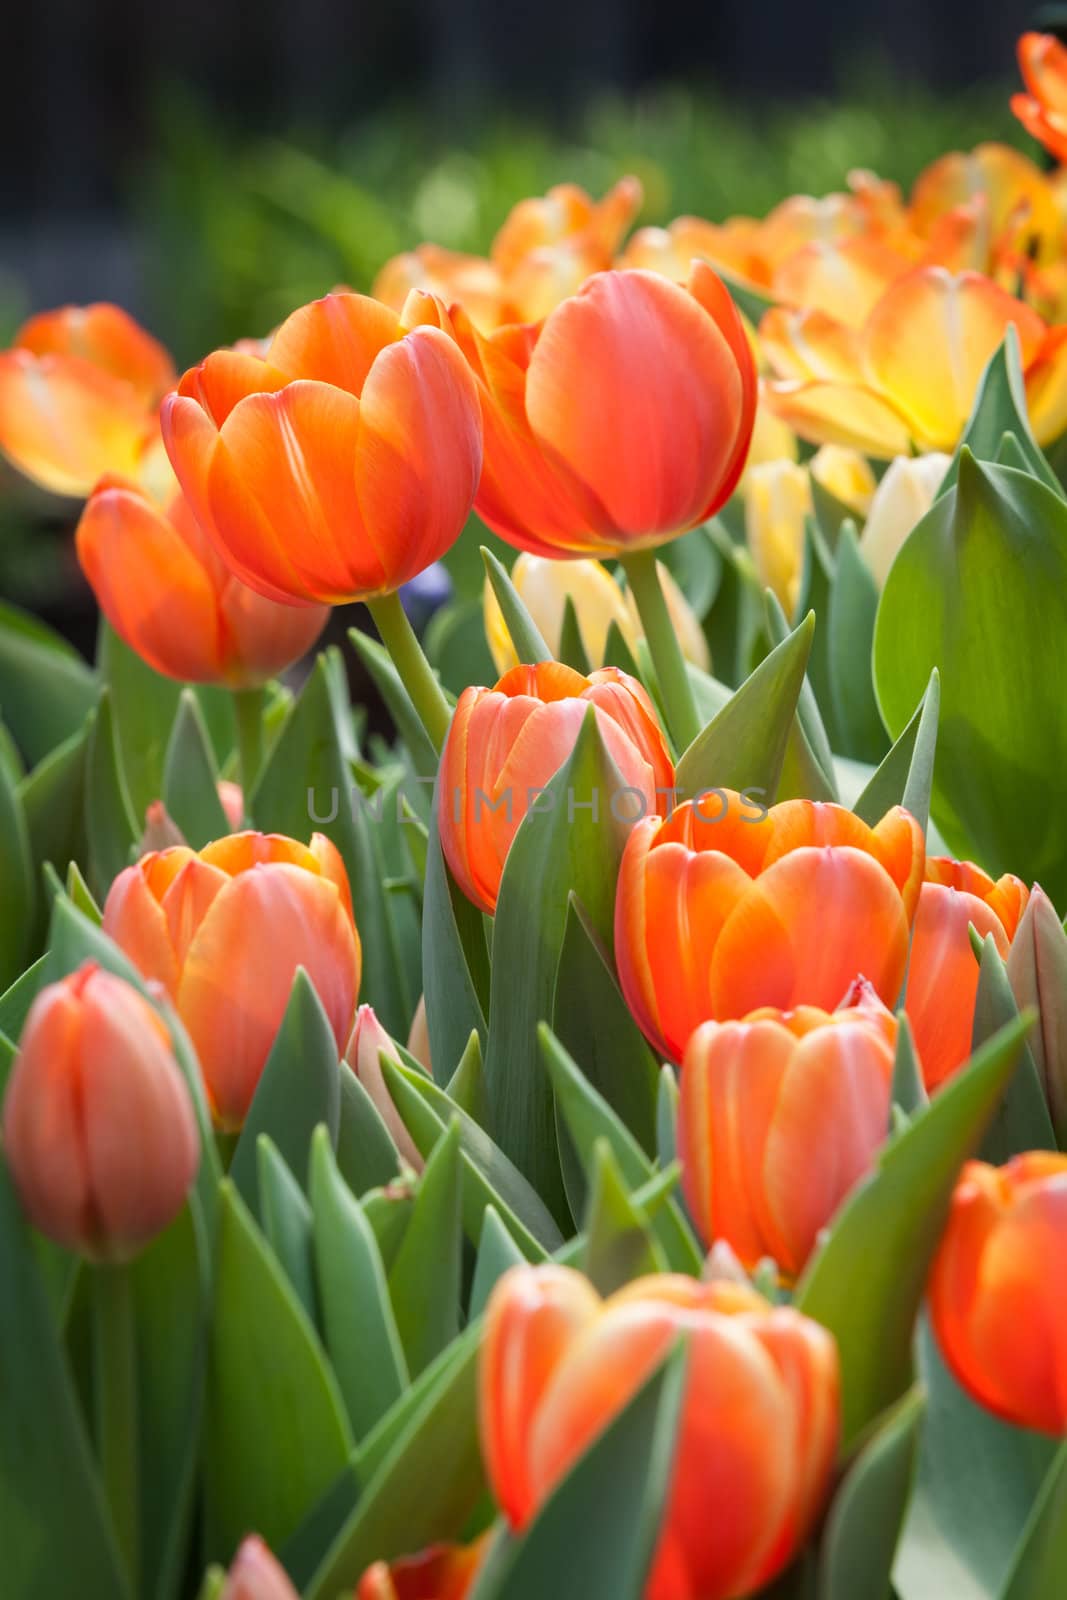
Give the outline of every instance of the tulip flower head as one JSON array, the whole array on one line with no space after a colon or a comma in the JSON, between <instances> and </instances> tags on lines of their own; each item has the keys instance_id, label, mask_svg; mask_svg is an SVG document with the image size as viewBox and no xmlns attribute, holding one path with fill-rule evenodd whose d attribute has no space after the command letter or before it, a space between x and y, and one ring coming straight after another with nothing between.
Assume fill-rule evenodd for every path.
<instances>
[{"instance_id":1,"label":"tulip flower head","mask_svg":"<svg viewBox=\"0 0 1067 1600\"><path fill-rule=\"evenodd\" d=\"M444 308L431 296L413 293L400 316L370 297L336 292L293 313L275 332L263 356L235 350L219 350L186 374L164 404L161 419L166 450L194 514L226 564L243 582L273 600L330 604L391 594L448 551L468 517L481 467L482 453L478 393L450 332Z\"/></svg>"},{"instance_id":2,"label":"tulip flower head","mask_svg":"<svg viewBox=\"0 0 1067 1600\"><path fill-rule=\"evenodd\" d=\"M665 1274L637 1280L603 1302L583 1276L565 1267L512 1268L497 1284L487 1309L480 1379L480 1411L483 1452L491 1485L512 1527L524 1529L578 1458L632 1398L681 1337L688 1347L685 1387L670 1487L646 1595L648 1600L726 1600L755 1593L789 1562L805 1540L825 1497L839 1436L839 1378L836 1346L826 1330L791 1309L773 1308L747 1286Z\"/></svg>"},{"instance_id":3,"label":"tulip flower head","mask_svg":"<svg viewBox=\"0 0 1067 1600\"><path fill-rule=\"evenodd\" d=\"M748 1269L768 1255L791 1277L798 1275L841 1202L869 1170L888 1133L897 1021L862 979L834 1014L805 1005L790 1013L764 1007L738 1022L705 1022L692 1035L685 1050L678 1120L678 1138L686 1202L707 1246L724 1240Z\"/></svg>"},{"instance_id":4,"label":"tulip flower head","mask_svg":"<svg viewBox=\"0 0 1067 1600\"><path fill-rule=\"evenodd\" d=\"M221 1128L234 1130L243 1124L286 1007L297 970L304 967L327 1014L340 1056L350 1035L360 983L361 951L345 869L336 848L323 835L314 835L308 847L281 835L246 832L229 835L197 852L179 846L146 856L116 877L104 906L103 927L145 976L163 984L196 1047L213 1115Z\"/></svg>"},{"instance_id":5,"label":"tulip flower head","mask_svg":"<svg viewBox=\"0 0 1067 1600\"><path fill-rule=\"evenodd\" d=\"M402 1558L391 1563L378 1561L365 1573L355 1592L354 1600L464 1600L471 1589L485 1555L490 1536L488 1532L469 1546L437 1545L417 1555Z\"/></svg>"},{"instance_id":6,"label":"tulip flower head","mask_svg":"<svg viewBox=\"0 0 1067 1600\"><path fill-rule=\"evenodd\" d=\"M921 884L925 852L922 829L906 811L895 807L873 829L841 806L793 799L765 810L756 800L718 789L678 807L667 821L649 816L634 827L624 850L615 909L615 951L621 988L637 1021L657 1050L679 1063L691 1035L702 1021L739 1019L766 1005L788 1012L807 1005L832 1010L861 970L883 1002L894 1004L904 977L910 928Z\"/></svg>"},{"instance_id":7,"label":"tulip flower head","mask_svg":"<svg viewBox=\"0 0 1067 1600\"><path fill-rule=\"evenodd\" d=\"M358 1007L353 1029L345 1051L345 1059L356 1075L381 1116L400 1154L414 1171L422 1172L424 1161L393 1101L385 1081L379 1057L382 1053L399 1066L401 1058L395 1042L380 1023L371 1005L365 1004Z\"/></svg>"},{"instance_id":8,"label":"tulip flower head","mask_svg":"<svg viewBox=\"0 0 1067 1600\"><path fill-rule=\"evenodd\" d=\"M1067 1325L1062 1314L1062 1281L1055 1268L1067 1252L1067 1155L1042 1151L1018 1155L1000 1169L974 1160L963 1168L928 1284L930 1317L943 1357L958 1381L979 1404L1010 1423L1061 1437L1067 1430Z\"/></svg>"},{"instance_id":9,"label":"tulip flower head","mask_svg":"<svg viewBox=\"0 0 1067 1600\"><path fill-rule=\"evenodd\" d=\"M3 1104L3 1146L16 1188L31 1222L52 1240L93 1259L119 1261L132 1257L179 1214L199 1168L200 1141L190 1092L174 1054L166 1025L147 1000L126 981L87 961L76 973L41 990L28 1012Z\"/></svg>"},{"instance_id":10,"label":"tulip flower head","mask_svg":"<svg viewBox=\"0 0 1067 1600\"><path fill-rule=\"evenodd\" d=\"M604 556L655 546L701 523L726 501L740 477L751 437L756 403L756 371L742 321L726 288L704 262L695 262L686 288L642 269L599 272L537 325L504 327L485 337L458 311L455 329L478 381L483 404L485 462L475 508L492 529L514 546L542 556Z\"/></svg>"},{"instance_id":11,"label":"tulip flower head","mask_svg":"<svg viewBox=\"0 0 1067 1600\"><path fill-rule=\"evenodd\" d=\"M231 1566L218 1600L299 1600L299 1596L284 1570L263 1541L255 1535L245 1537Z\"/></svg>"},{"instance_id":12,"label":"tulip flower head","mask_svg":"<svg viewBox=\"0 0 1067 1600\"><path fill-rule=\"evenodd\" d=\"M1060 162L1067 162L1067 50L1053 35L1029 32L1021 36L1018 46L1019 63L1028 93L1015 94L1010 102L1012 110L1030 134L1037 140Z\"/></svg>"},{"instance_id":13,"label":"tulip flower head","mask_svg":"<svg viewBox=\"0 0 1067 1600\"><path fill-rule=\"evenodd\" d=\"M507 854L524 815L572 752L588 712L592 707L603 742L622 780L619 817L632 816L635 804L646 814L660 811L673 782L673 765L650 700L639 682L615 668L601 668L587 677L556 661L512 668L492 689L470 686L460 696L444 750L439 783L438 820L442 845L448 865L465 895L487 912L494 912ZM605 812L616 797L602 796L599 803Z\"/></svg>"}]
</instances>

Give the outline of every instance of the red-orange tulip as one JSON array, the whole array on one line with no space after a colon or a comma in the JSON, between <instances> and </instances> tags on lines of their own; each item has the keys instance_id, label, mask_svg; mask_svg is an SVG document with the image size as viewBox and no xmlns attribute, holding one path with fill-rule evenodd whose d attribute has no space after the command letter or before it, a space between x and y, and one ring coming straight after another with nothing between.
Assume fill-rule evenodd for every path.
<instances>
[{"instance_id":1,"label":"red-orange tulip","mask_svg":"<svg viewBox=\"0 0 1067 1600\"><path fill-rule=\"evenodd\" d=\"M763 809L734 792L721 789L684 804L665 823L653 817L638 823L626 844L616 900L615 943L620 984L636 1019L658 1051L680 1062L689 1037L702 1021L737 1019L764 1005L790 1011L804 1004L830 1010L840 1002L858 970L866 975L883 1001L894 1004L905 974L910 925L919 893L925 853L922 829L908 813L896 807L873 829L841 806L796 800Z\"/></svg>"},{"instance_id":2,"label":"red-orange tulip","mask_svg":"<svg viewBox=\"0 0 1067 1600\"><path fill-rule=\"evenodd\" d=\"M559 556L617 553L660 544L706 519L730 496L743 467L754 423L757 375L743 325L728 292L706 263L695 262L686 289L655 273L635 269L597 273L538 325L504 327L484 337L457 311L455 328L479 382L483 399L486 460L475 506L486 522L509 543L538 555Z\"/></svg>"},{"instance_id":3,"label":"red-orange tulip","mask_svg":"<svg viewBox=\"0 0 1067 1600\"><path fill-rule=\"evenodd\" d=\"M602 668L586 677L559 662L515 666L492 688L469 686L459 698L442 757L438 809L441 841L450 869L466 896L488 913L494 912L506 857L521 822L532 804L541 803L540 793L571 754L590 706L594 708L599 731L623 781L620 796L598 796L600 809L617 808L620 819L663 809L664 797L673 784L673 765L649 697L638 682L616 668Z\"/></svg>"},{"instance_id":4,"label":"red-orange tulip","mask_svg":"<svg viewBox=\"0 0 1067 1600\"><path fill-rule=\"evenodd\" d=\"M970 1056L979 967L970 942L969 925L973 925L981 937L991 934L1002 957L1006 956L1029 896L1025 884L1009 873L995 882L975 864L932 856L927 861L914 924L905 1003L928 1090L934 1090Z\"/></svg>"},{"instance_id":5,"label":"red-orange tulip","mask_svg":"<svg viewBox=\"0 0 1067 1600\"><path fill-rule=\"evenodd\" d=\"M284 1570L263 1541L253 1534L243 1541L234 1560L218 1600L299 1600L299 1596Z\"/></svg>"},{"instance_id":6,"label":"red-orange tulip","mask_svg":"<svg viewBox=\"0 0 1067 1600\"><path fill-rule=\"evenodd\" d=\"M89 962L70 976L41 990L29 1011L3 1103L3 1146L22 1203L35 1226L60 1244L96 1259L125 1260L134 1254L178 1215L197 1173L201 1145L189 1090L173 1052L169 1033L156 1011L130 984Z\"/></svg>"},{"instance_id":7,"label":"red-orange tulip","mask_svg":"<svg viewBox=\"0 0 1067 1600\"><path fill-rule=\"evenodd\" d=\"M161 982L171 997L195 1045L214 1116L222 1128L239 1128L246 1115L288 1001L297 968L304 967L325 1009L341 1054L350 1034L360 982L361 953L344 866L334 846L323 835L314 835L309 847L283 836L244 832L228 836L195 852L181 845L149 855L120 874L110 889L104 909L103 928L146 976Z\"/></svg>"},{"instance_id":8,"label":"red-orange tulip","mask_svg":"<svg viewBox=\"0 0 1067 1600\"><path fill-rule=\"evenodd\" d=\"M788 1013L766 1007L737 1022L706 1022L691 1036L684 1055L678 1123L679 1153L683 1166L683 1186L689 1208L707 1245L723 1239L748 1268L767 1255L789 1276L799 1275L824 1228L849 1192L868 1171L889 1130L896 1022L867 984L859 982L843 1007L833 1014L806 1005Z\"/></svg>"},{"instance_id":9,"label":"red-orange tulip","mask_svg":"<svg viewBox=\"0 0 1067 1600\"><path fill-rule=\"evenodd\" d=\"M366 296L337 292L296 311L277 329L262 357L247 351L219 350L186 374L162 408L162 429L169 456L194 513L224 559L240 579L271 599L331 603L371 598L392 592L444 554L458 536L468 516L482 463L478 396L468 368L449 333L443 307L429 295L413 294L401 315Z\"/></svg>"},{"instance_id":10,"label":"red-orange tulip","mask_svg":"<svg viewBox=\"0 0 1067 1600\"><path fill-rule=\"evenodd\" d=\"M138 476L158 438L158 404L177 379L166 351L120 308L105 303L82 307L69 306L31 318L17 333L12 349L0 354L0 448L18 469L45 488L58 493L83 497L105 472Z\"/></svg>"},{"instance_id":11,"label":"red-orange tulip","mask_svg":"<svg viewBox=\"0 0 1067 1600\"><path fill-rule=\"evenodd\" d=\"M396 1044L379 1021L372 1005L365 1004L358 1007L353 1028L345 1052L345 1057L381 1116L399 1152L416 1172L422 1172L424 1161L393 1101L383 1075L379 1057L384 1053L390 1061L400 1064L401 1060Z\"/></svg>"},{"instance_id":12,"label":"red-orange tulip","mask_svg":"<svg viewBox=\"0 0 1067 1600\"><path fill-rule=\"evenodd\" d=\"M135 484L107 479L91 495L78 526L76 538L79 561L109 622L126 643L161 674L183 681L220 684L236 689L261 684L299 659L315 643L328 615L326 607L286 605L264 597L235 578L210 546L180 491L164 509Z\"/></svg>"},{"instance_id":13,"label":"red-orange tulip","mask_svg":"<svg viewBox=\"0 0 1067 1600\"><path fill-rule=\"evenodd\" d=\"M1013 95L1010 107L1028 132L1061 162L1067 161L1067 50L1053 35L1029 32L1019 38L1018 59L1028 93Z\"/></svg>"},{"instance_id":14,"label":"red-orange tulip","mask_svg":"<svg viewBox=\"0 0 1067 1600\"><path fill-rule=\"evenodd\" d=\"M827 1331L791 1309L774 1308L746 1286L666 1275L638 1280L603 1302L583 1277L565 1267L514 1267L499 1283L488 1306L480 1381L480 1410L483 1451L492 1487L512 1526L526 1526L562 1477L639 1389L681 1335L688 1341L687 1376L672 1479L645 1600L729 1600L753 1593L785 1566L804 1541L825 1496L840 1429L837 1349Z\"/></svg>"},{"instance_id":15,"label":"red-orange tulip","mask_svg":"<svg viewBox=\"0 0 1067 1600\"><path fill-rule=\"evenodd\" d=\"M485 1535L470 1546L438 1545L418 1555L400 1559L392 1563L377 1562L366 1572L357 1588L354 1600L464 1600L471 1588L485 1554L489 1535Z\"/></svg>"},{"instance_id":16,"label":"red-orange tulip","mask_svg":"<svg viewBox=\"0 0 1067 1600\"><path fill-rule=\"evenodd\" d=\"M1057 1269L1067 1255L1067 1156L1041 1151L1017 1156L1001 1169L974 1160L964 1167L953 1198L949 1219L927 1286L932 1323L946 1364L975 1400L1008 1422L1053 1434L1067 1433L1067 1322L1063 1315L1062 1279Z\"/></svg>"}]
</instances>

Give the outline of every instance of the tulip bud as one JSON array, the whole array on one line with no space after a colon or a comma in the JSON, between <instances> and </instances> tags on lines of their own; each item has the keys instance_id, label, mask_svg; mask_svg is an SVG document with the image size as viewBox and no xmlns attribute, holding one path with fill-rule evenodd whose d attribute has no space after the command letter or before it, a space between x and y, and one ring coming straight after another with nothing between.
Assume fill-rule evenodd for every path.
<instances>
[{"instance_id":1,"label":"tulip bud","mask_svg":"<svg viewBox=\"0 0 1067 1600\"><path fill-rule=\"evenodd\" d=\"M859 451L835 444L826 444L820 447L809 463L811 478L855 515L863 519L867 516L877 487L876 480L868 461Z\"/></svg>"},{"instance_id":2,"label":"tulip bud","mask_svg":"<svg viewBox=\"0 0 1067 1600\"><path fill-rule=\"evenodd\" d=\"M241 785L235 782L223 779L218 781L217 788L219 800L227 820L234 831L241 829L244 819L244 797Z\"/></svg>"},{"instance_id":3,"label":"tulip bud","mask_svg":"<svg viewBox=\"0 0 1067 1600\"><path fill-rule=\"evenodd\" d=\"M566 1267L514 1267L496 1284L487 1309L480 1376L480 1413L483 1453L491 1485L513 1528L526 1527L577 1460L628 1402L681 1338L687 1345L686 1379L669 1488L646 1593L657 1597L700 1596L700 1600L723 1600L754 1593L787 1566L810 1532L828 1490L839 1433L839 1370L835 1343L825 1329L791 1309L773 1307L745 1285L719 1281L708 1284L670 1274L640 1279L602 1302L585 1279ZM709 1516L706 1485L729 1485L730 1516Z\"/></svg>"},{"instance_id":4,"label":"tulip bud","mask_svg":"<svg viewBox=\"0 0 1067 1600\"><path fill-rule=\"evenodd\" d=\"M978 1403L1012 1424L1056 1435L1067 1433L1067 1323L1063 1315L1062 1281L1055 1268L1067 1255L1067 1155L1040 1151L1017 1156L1001 1169L973 1160L963 1168L928 1284L930 1317L943 1357L958 1381Z\"/></svg>"},{"instance_id":5,"label":"tulip bud","mask_svg":"<svg viewBox=\"0 0 1067 1600\"><path fill-rule=\"evenodd\" d=\"M147 806L145 814L145 825L139 844L137 853L139 858L159 851L177 846L187 846L185 835L171 817L162 800L155 800Z\"/></svg>"},{"instance_id":6,"label":"tulip bud","mask_svg":"<svg viewBox=\"0 0 1067 1600\"><path fill-rule=\"evenodd\" d=\"M808 469L787 459L751 468L746 475L744 497L746 538L762 587L771 589L789 617L796 609L804 560L806 522L814 510Z\"/></svg>"},{"instance_id":7,"label":"tulip bud","mask_svg":"<svg viewBox=\"0 0 1067 1600\"><path fill-rule=\"evenodd\" d=\"M1059 1142L1067 1144L1067 934L1051 901L1039 886L1035 885L1020 919L1007 958L1007 972L1020 1010L1033 1006L1039 1013L1038 1025L1029 1035L1029 1044L1043 1082Z\"/></svg>"},{"instance_id":8,"label":"tulip bud","mask_svg":"<svg viewBox=\"0 0 1067 1600\"><path fill-rule=\"evenodd\" d=\"M491 1530L468 1546L436 1545L418 1555L402 1558L392 1563L376 1562L363 1576L355 1592L354 1600L465 1600L472 1587L488 1548Z\"/></svg>"},{"instance_id":9,"label":"tulip bud","mask_svg":"<svg viewBox=\"0 0 1067 1600\"><path fill-rule=\"evenodd\" d=\"M299 1600L299 1596L284 1570L261 1539L253 1535L244 1539L234 1560L218 1600Z\"/></svg>"},{"instance_id":10,"label":"tulip bud","mask_svg":"<svg viewBox=\"0 0 1067 1600\"><path fill-rule=\"evenodd\" d=\"M859 551L875 579L879 589L883 587L896 555L915 526L931 507L951 463L949 456L938 451L917 457L898 457L892 461L874 493L859 542Z\"/></svg>"},{"instance_id":11,"label":"tulip bud","mask_svg":"<svg viewBox=\"0 0 1067 1600\"><path fill-rule=\"evenodd\" d=\"M198 1171L200 1143L190 1092L172 1050L170 1036L158 1013L130 984L88 961L76 973L41 990L30 1009L3 1103L3 1143L14 1181L29 1218L48 1237L95 1260L128 1260L178 1215Z\"/></svg>"},{"instance_id":12,"label":"tulip bud","mask_svg":"<svg viewBox=\"0 0 1067 1600\"><path fill-rule=\"evenodd\" d=\"M372 1006L364 1004L357 1009L354 1027L345 1052L345 1057L380 1114L401 1156L417 1172L422 1172L424 1161L393 1101L383 1075L379 1058L382 1052L397 1065L401 1065L401 1058L393 1040L378 1020Z\"/></svg>"}]
</instances>

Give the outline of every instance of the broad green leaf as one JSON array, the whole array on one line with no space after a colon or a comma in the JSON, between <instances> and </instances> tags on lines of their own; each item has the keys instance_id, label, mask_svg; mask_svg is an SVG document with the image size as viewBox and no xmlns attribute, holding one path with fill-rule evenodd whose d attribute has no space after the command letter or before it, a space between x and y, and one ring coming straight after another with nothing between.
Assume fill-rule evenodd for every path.
<instances>
[{"instance_id":1,"label":"broad green leaf","mask_svg":"<svg viewBox=\"0 0 1067 1600\"><path fill-rule=\"evenodd\" d=\"M828 1327L837 1339L842 1371L843 1437L847 1448L881 1412L911 1385L911 1334L959 1168L975 1151L1015 1071L1025 1035L1032 1021L1032 1012L1001 1029L882 1152L877 1167L842 1206L797 1285L796 1307Z\"/></svg>"},{"instance_id":2,"label":"broad green leaf","mask_svg":"<svg viewBox=\"0 0 1067 1600\"><path fill-rule=\"evenodd\" d=\"M1044 1600L1062 1592L1067 1581L1067 1445L1061 1445L1039 1494L1006 1583L999 1600Z\"/></svg>"},{"instance_id":3,"label":"broad green leaf","mask_svg":"<svg viewBox=\"0 0 1067 1600\"><path fill-rule=\"evenodd\" d=\"M380 1114L348 1062L339 1063L340 1102L336 1152L338 1165L348 1187L358 1196L390 1183L400 1172L399 1153Z\"/></svg>"},{"instance_id":4,"label":"broad green leaf","mask_svg":"<svg viewBox=\"0 0 1067 1600\"><path fill-rule=\"evenodd\" d=\"M481 552L489 582L498 602L520 663L532 664L553 660L552 653L515 589L505 568L492 552L483 547Z\"/></svg>"},{"instance_id":5,"label":"broad green leaf","mask_svg":"<svg viewBox=\"0 0 1067 1600\"><path fill-rule=\"evenodd\" d=\"M941 673L942 714L933 791L933 812L953 854L978 859L994 876L1010 870L1042 884L1056 902L1067 898L1067 860L1062 847L1060 819L1067 804L1067 727L1059 681L1067 626L1067 504L1042 483L1013 469L981 464L964 450L956 488L941 497L913 531L893 565L879 605L874 652L876 687L883 715L891 731L899 734L935 665Z\"/></svg>"},{"instance_id":6,"label":"broad green leaf","mask_svg":"<svg viewBox=\"0 0 1067 1600\"><path fill-rule=\"evenodd\" d=\"M482 1229L478 1247L467 1315L472 1319L482 1313L497 1282L512 1266L522 1264L525 1258L502 1221L495 1206L488 1204L483 1213Z\"/></svg>"},{"instance_id":7,"label":"broad green leaf","mask_svg":"<svg viewBox=\"0 0 1067 1600\"><path fill-rule=\"evenodd\" d=\"M830 596L828 627L829 676L834 718L839 737L838 747L843 754L877 765L885 754L888 741L878 710L873 686L871 661L875 620L879 596L876 582L859 552L854 525L848 521L843 525L837 550L836 573Z\"/></svg>"},{"instance_id":8,"label":"broad green leaf","mask_svg":"<svg viewBox=\"0 0 1067 1600\"><path fill-rule=\"evenodd\" d=\"M119 763L139 833L148 804L162 796L164 764L168 735L177 711L182 686L152 670L101 618L98 648L98 669L111 704Z\"/></svg>"},{"instance_id":9,"label":"broad green leaf","mask_svg":"<svg viewBox=\"0 0 1067 1600\"><path fill-rule=\"evenodd\" d=\"M203 1467L208 1552L227 1562L243 1536L253 1528L275 1549L292 1533L345 1466L353 1444L338 1385L306 1314L233 1185L227 1179L221 1186Z\"/></svg>"},{"instance_id":10,"label":"broad green leaf","mask_svg":"<svg viewBox=\"0 0 1067 1600\"><path fill-rule=\"evenodd\" d=\"M421 1176L411 1217L389 1276L389 1287L396 1323L411 1372L417 1375L459 1333L462 1253L461 1214L461 1162L459 1128L455 1121L439 1140Z\"/></svg>"},{"instance_id":11,"label":"broad green leaf","mask_svg":"<svg viewBox=\"0 0 1067 1600\"><path fill-rule=\"evenodd\" d=\"M261 1133L257 1142L257 1189L259 1214L263 1233L311 1323L317 1327L320 1323L312 1257L312 1211L304 1192L269 1135Z\"/></svg>"},{"instance_id":12,"label":"broad green leaf","mask_svg":"<svg viewBox=\"0 0 1067 1600\"><path fill-rule=\"evenodd\" d=\"M7 768L0 768L0 904L3 908L0 918L0 987L5 989L19 976L29 951L35 916L37 892L27 823L22 802Z\"/></svg>"},{"instance_id":13,"label":"broad green leaf","mask_svg":"<svg viewBox=\"0 0 1067 1600\"><path fill-rule=\"evenodd\" d=\"M929 814L940 710L940 676L934 667L921 700L907 724L869 781L852 809L863 820L873 827L893 806L902 805L911 812L926 830L929 825Z\"/></svg>"},{"instance_id":14,"label":"broad green leaf","mask_svg":"<svg viewBox=\"0 0 1067 1600\"><path fill-rule=\"evenodd\" d=\"M482 914L466 900L452 878L442 852L438 828L438 805L444 803L437 785L429 831L423 905L422 966L427 1026L432 1043L435 1075L445 1082L462 1053L472 1030L477 1031L484 1045L488 1032L486 1017L489 1005L490 967Z\"/></svg>"},{"instance_id":15,"label":"broad green leaf","mask_svg":"<svg viewBox=\"0 0 1067 1600\"><path fill-rule=\"evenodd\" d=\"M86 770L86 819L88 839L90 881L95 897L102 902L114 878L128 865L140 833L119 759L109 690L101 692L97 708L90 718Z\"/></svg>"},{"instance_id":16,"label":"broad green leaf","mask_svg":"<svg viewBox=\"0 0 1067 1600\"><path fill-rule=\"evenodd\" d=\"M601 1294L606 1297L636 1278L667 1270L667 1262L648 1221L632 1199L607 1139L598 1139L594 1148L594 1159L583 1228L585 1243L580 1261L581 1269Z\"/></svg>"},{"instance_id":17,"label":"broad green leaf","mask_svg":"<svg viewBox=\"0 0 1067 1600\"><path fill-rule=\"evenodd\" d=\"M177 712L166 749L162 779L162 797L169 815L195 850L229 833L231 828L218 795L218 776L210 740L199 702L191 689L183 689L179 700Z\"/></svg>"},{"instance_id":18,"label":"broad green leaf","mask_svg":"<svg viewBox=\"0 0 1067 1600\"><path fill-rule=\"evenodd\" d=\"M893 1562L914 1478L924 1403L923 1391L915 1389L880 1423L849 1468L832 1501L820 1543L818 1558L818 1600L888 1600Z\"/></svg>"},{"instance_id":19,"label":"broad green leaf","mask_svg":"<svg viewBox=\"0 0 1067 1600\"><path fill-rule=\"evenodd\" d=\"M0 710L28 765L35 766L78 731L96 701L99 685L90 668L63 638L30 614L0 602Z\"/></svg>"}]
</instances>

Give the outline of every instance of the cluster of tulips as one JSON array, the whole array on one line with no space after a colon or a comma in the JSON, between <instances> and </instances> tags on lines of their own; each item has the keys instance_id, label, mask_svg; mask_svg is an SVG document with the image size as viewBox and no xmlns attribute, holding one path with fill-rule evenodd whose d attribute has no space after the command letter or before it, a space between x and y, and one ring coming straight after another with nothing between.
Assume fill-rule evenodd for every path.
<instances>
[{"instance_id":1,"label":"cluster of tulips","mask_svg":"<svg viewBox=\"0 0 1067 1600\"><path fill-rule=\"evenodd\" d=\"M0 360L0 451L36 489L84 501L74 542L103 617L96 668L13 608L0 612L0 883L4 891L0 1009L0 1549L17 1600L77 1591L95 1600L581 1600L1052 1599L1067 1581L1067 1328L1056 1274L1067 1253L1067 738L1059 679L1067 619L1067 498L1054 469L1067 424L1067 173L989 144L923 172L909 200L865 172L840 196L789 199L769 216L637 229L641 188L627 178L598 203L570 185L516 205L483 260L424 246L385 265L370 296L339 289L178 376L166 351L116 306L70 307L31 318ZM1019 118L1067 162L1067 54L1048 36L1025 36ZM419 641L411 596L463 538L473 512L514 563L485 550L485 590L447 603ZM369 735L336 650L314 652L332 607L364 602L382 640L351 635L398 736ZM495 664L495 685L470 681L466 661Z\"/></svg>"}]
</instances>

